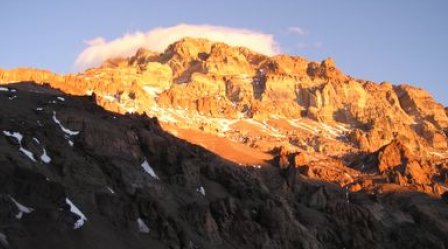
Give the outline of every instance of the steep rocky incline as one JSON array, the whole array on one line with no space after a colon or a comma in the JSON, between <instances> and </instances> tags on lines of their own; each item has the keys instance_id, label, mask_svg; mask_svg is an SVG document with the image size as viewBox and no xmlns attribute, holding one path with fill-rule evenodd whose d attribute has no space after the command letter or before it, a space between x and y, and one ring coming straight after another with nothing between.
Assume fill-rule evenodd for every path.
<instances>
[{"instance_id":1,"label":"steep rocky incline","mask_svg":"<svg viewBox=\"0 0 448 249\"><path fill-rule=\"evenodd\" d=\"M413 190L423 191L439 196L445 192L447 187L448 123L447 109L437 102L425 91L408 85L396 85L386 82L378 83L354 78L344 74L331 58L320 62L312 62L301 57L282 55L268 57L240 47L235 47L200 39L186 38L172 44L161 54L140 48L131 58L111 58L100 66L75 75L58 75L44 70L28 69L0 70L0 82L34 81L40 84L47 84L66 93L80 96L92 95L96 103L107 110L121 114L134 113L157 118L164 130L178 137L202 146L223 157L241 165L262 165L274 157L271 152L281 148L291 154L300 153L305 160L303 172L309 173L309 177L335 182L343 186L351 182L354 191L371 184L378 185L379 178ZM403 145L414 159L401 162L404 167L388 167L386 171L379 163L379 153L385 148L394 147L398 144ZM404 168L414 169L411 174L404 173ZM393 177L398 174L405 177Z\"/></svg>"},{"instance_id":2,"label":"steep rocky incline","mask_svg":"<svg viewBox=\"0 0 448 249\"><path fill-rule=\"evenodd\" d=\"M294 153L284 149L272 152L277 155L271 163L254 167L242 167L202 148L179 139L164 131L157 120L141 115L123 115L106 111L94 103L96 98L70 96L52 88L31 83L3 85L0 92L0 204L0 248L34 249L45 248L179 248L265 248L273 249L302 248L306 249L331 248L448 248L448 199L440 199L420 192L410 191L397 185L385 183L356 192L349 192L350 186L342 188L336 184L312 179L309 175L328 174L332 172L319 170L315 162L310 162L304 153ZM401 142L393 142L376 152L365 155L363 160L382 171L397 167L404 181L419 167L410 166L412 154ZM327 160L321 160L321 165L337 170L344 170L351 174L357 171Z\"/></svg>"}]
</instances>

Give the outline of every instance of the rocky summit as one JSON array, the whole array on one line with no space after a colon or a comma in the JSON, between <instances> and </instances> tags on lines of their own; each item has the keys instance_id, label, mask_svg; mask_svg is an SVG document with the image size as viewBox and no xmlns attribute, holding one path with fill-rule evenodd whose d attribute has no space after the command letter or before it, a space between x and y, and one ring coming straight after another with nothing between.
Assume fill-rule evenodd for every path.
<instances>
[{"instance_id":1,"label":"rocky summit","mask_svg":"<svg viewBox=\"0 0 448 249\"><path fill-rule=\"evenodd\" d=\"M179 249L208 248L448 248L448 108L438 103L426 91L411 86L357 79L343 73L330 58L317 63L301 57L282 55L269 57L247 49L201 39L184 38L172 44L161 54L141 48L130 58L111 58L98 67L76 74L60 75L44 70L23 68L0 71L0 248L175 248Z\"/></svg>"}]
</instances>

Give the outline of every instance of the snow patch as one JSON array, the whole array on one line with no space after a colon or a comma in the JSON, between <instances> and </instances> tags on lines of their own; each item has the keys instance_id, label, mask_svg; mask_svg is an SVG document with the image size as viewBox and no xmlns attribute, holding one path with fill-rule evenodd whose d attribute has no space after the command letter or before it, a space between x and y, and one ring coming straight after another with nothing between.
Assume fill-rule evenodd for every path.
<instances>
[{"instance_id":1,"label":"snow patch","mask_svg":"<svg viewBox=\"0 0 448 249\"><path fill-rule=\"evenodd\" d=\"M0 87L0 91L4 91L8 92L9 90L9 89L4 87Z\"/></svg>"},{"instance_id":2,"label":"snow patch","mask_svg":"<svg viewBox=\"0 0 448 249\"><path fill-rule=\"evenodd\" d=\"M165 123L169 123L176 124L177 122L177 120L173 115L170 109L171 108L161 108L156 105L153 105L149 110L150 113L157 117L159 121Z\"/></svg>"},{"instance_id":3,"label":"snow patch","mask_svg":"<svg viewBox=\"0 0 448 249\"><path fill-rule=\"evenodd\" d=\"M17 132L15 132L3 131L3 134L9 137L14 137L18 142L19 143L21 144L23 137L23 135L21 133Z\"/></svg>"},{"instance_id":4,"label":"snow patch","mask_svg":"<svg viewBox=\"0 0 448 249\"><path fill-rule=\"evenodd\" d=\"M205 190L203 186L202 186L198 188L195 190L204 196L206 195Z\"/></svg>"},{"instance_id":5,"label":"snow patch","mask_svg":"<svg viewBox=\"0 0 448 249\"><path fill-rule=\"evenodd\" d=\"M250 119L245 119L245 121L251 124L255 125L259 127L274 137L280 138L285 137L283 134L281 134L279 130L271 126L266 122L260 122L256 120L249 118Z\"/></svg>"},{"instance_id":6,"label":"snow patch","mask_svg":"<svg viewBox=\"0 0 448 249\"><path fill-rule=\"evenodd\" d=\"M110 95L106 95L101 97L110 102L114 102L118 100L117 99L115 96Z\"/></svg>"},{"instance_id":7,"label":"snow patch","mask_svg":"<svg viewBox=\"0 0 448 249\"><path fill-rule=\"evenodd\" d=\"M149 228L141 218L139 218L137 219L138 227L140 233L149 234L150 230Z\"/></svg>"},{"instance_id":8,"label":"snow patch","mask_svg":"<svg viewBox=\"0 0 448 249\"><path fill-rule=\"evenodd\" d=\"M21 152L27 156L28 158L34 162L36 161L32 152L26 149L21 146L19 150Z\"/></svg>"},{"instance_id":9,"label":"snow patch","mask_svg":"<svg viewBox=\"0 0 448 249\"><path fill-rule=\"evenodd\" d=\"M144 91L148 94L152 96L156 96L160 94L163 90L162 90L159 88L154 87L150 86L144 86L142 87Z\"/></svg>"},{"instance_id":10,"label":"snow patch","mask_svg":"<svg viewBox=\"0 0 448 249\"><path fill-rule=\"evenodd\" d=\"M300 120L287 120L290 125L297 128L310 132L312 134L316 134L317 130L315 128L308 125L304 123L299 121Z\"/></svg>"},{"instance_id":11,"label":"snow patch","mask_svg":"<svg viewBox=\"0 0 448 249\"><path fill-rule=\"evenodd\" d=\"M16 216L17 219L21 219L23 215L23 213L29 214L30 213L35 210L33 208L27 207L18 202L12 197L10 197L13 202L14 202L17 207L19 211L19 212Z\"/></svg>"},{"instance_id":12,"label":"snow patch","mask_svg":"<svg viewBox=\"0 0 448 249\"><path fill-rule=\"evenodd\" d=\"M264 125L261 123L253 119L249 118L250 119L245 119L246 122L260 127L260 128L264 129L266 128L265 125Z\"/></svg>"},{"instance_id":13,"label":"snow patch","mask_svg":"<svg viewBox=\"0 0 448 249\"><path fill-rule=\"evenodd\" d=\"M158 116L158 118L161 122L166 123L170 123L175 124L177 123L177 119L174 118L171 114L167 114L167 115Z\"/></svg>"},{"instance_id":14,"label":"snow patch","mask_svg":"<svg viewBox=\"0 0 448 249\"><path fill-rule=\"evenodd\" d=\"M42 107L38 107L34 110L39 111L43 111L43 108Z\"/></svg>"},{"instance_id":15,"label":"snow patch","mask_svg":"<svg viewBox=\"0 0 448 249\"><path fill-rule=\"evenodd\" d=\"M110 193L115 194L114 190L110 187L108 186L106 186L107 189Z\"/></svg>"},{"instance_id":16,"label":"snow patch","mask_svg":"<svg viewBox=\"0 0 448 249\"><path fill-rule=\"evenodd\" d=\"M15 132L3 131L3 134L9 137L12 137L16 139L20 146L19 151L26 155L28 158L34 162L36 161L32 152L28 150L25 149L22 145L23 136L21 133L17 132Z\"/></svg>"},{"instance_id":17,"label":"snow patch","mask_svg":"<svg viewBox=\"0 0 448 249\"><path fill-rule=\"evenodd\" d=\"M152 167L151 167L147 161L146 159L141 165L141 166L145 171L146 172L150 175L155 179L159 179L159 178L156 174Z\"/></svg>"},{"instance_id":18,"label":"snow patch","mask_svg":"<svg viewBox=\"0 0 448 249\"><path fill-rule=\"evenodd\" d=\"M9 248L9 243L5 234L1 233L0 234L0 244L4 247Z\"/></svg>"},{"instance_id":19,"label":"snow patch","mask_svg":"<svg viewBox=\"0 0 448 249\"><path fill-rule=\"evenodd\" d=\"M217 123L220 128L221 132L225 133L225 132L233 130L229 127L239 121L237 120L222 119L218 119Z\"/></svg>"},{"instance_id":20,"label":"snow patch","mask_svg":"<svg viewBox=\"0 0 448 249\"><path fill-rule=\"evenodd\" d=\"M273 137L282 138L286 136L284 135L276 128L270 125L266 122L263 122L263 124L266 130L270 130L272 132L270 133Z\"/></svg>"},{"instance_id":21,"label":"snow patch","mask_svg":"<svg viewBox=\"0 0 448 249\"><path fill-rule=\"evenodd\" d=\"M125 107L123 108L126 112L127 113L132 114L136 112L136 109L133 107L128 107L130 108Z\"/></svg>"},{"instance_id":22,"label":"snow patch","mask_svg":"<svg viewBox=\"0 0 448 249\"><path fill-rule=\"evenodd\" d=\"M79 218L75 223L74 226L75 231L77 229L78 229L83 226L87 219L83 213L67 198L66 197L66 202L70 207L70 211L80 217Z\"/></svg>"},{"instance_id":23,"label":"snow patch","mask_svg":"<svg viewBox=\"0 0 448 249\"><path fill-rule=\"evenodd\" d=\"M47 164L51 162L51 158L49 157L45 148L43 148L43 153L40 158L42 162L46 163Z\"/></svg>"},{"instance_id":24,"label":"snow patch","mask_svg":"<svg viewBox=\"0 0 448 249\"><path fill-rule=\"evenodd\" d=\"M47 164L51 162L51 158L49 157L45 148L43 146L42 150L43 148L43 153L40 158L42 162L46 163ZM36 138L34 136L33 141L34 141L38 144L40 144L40 141Z\"/></svg>"},{"instance_id":25,"label":"snow patch","mask_svg":"<svg viewBox=\"0 0 448 249\"><path fill-rule=\"evenodd\" d=\"M339 128L333 127L329 125L324 123L320 123L322 127L322 130L325 131L335 137L339 137L339 136L343 135L344 132L345 131Z\"/></svg>"},{"instance_id":26,"label":"snow patch","mask_svg":"<svg viewBox=\"0 0 448 249\"><path fill-rule=\"evenodd\" d=\"M57 124L58 124L62 131L68 135L71 136L75 136L79 134L79 131L73 131L64 127L61 122L57 119L56 113L57 112L53 111L53 121Z\"/></svg>"},{"instance_id":27,"label":"snow patch","mask_svg":"<svg viewBox=\"0 0 448 249\"><path fill-rule=\"evenodd\" d=\"M65 101L65 98L61 97L57 97L57 99L63 102Z\"/></svg>"}]
</instances>

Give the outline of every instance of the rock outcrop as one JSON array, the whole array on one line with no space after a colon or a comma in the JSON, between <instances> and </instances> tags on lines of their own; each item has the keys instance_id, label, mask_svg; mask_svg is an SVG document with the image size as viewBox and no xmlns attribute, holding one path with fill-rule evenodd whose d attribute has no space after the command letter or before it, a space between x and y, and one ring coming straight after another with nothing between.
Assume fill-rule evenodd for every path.
<instances>
[{"instance_id":1,"label":"rock outcrop","mask_svg":"<svg viewBox=\"0 0 448 249\"><path fill-rule=\"evenodd\" d=\"M71 96L46 86L29 83L4 85L0 95L0 169L0 245L4 248L28 249L53 248L112 248L178 248L268 248L277 249L302 248L306 249L337 248L447 248L448 211L446 202L416 191L398 189L389 183L355 192L327 181L322 181L310 176L338 178L349 184L351 180L346 175L352 176L357 172L334 159L315 160L312 152L290 153L285 146L279 152L279 167L269 164L252 167L244 167L224 159L203 148L177 138L162 129L157 119L135 114L123 115L106 111L95 103L97 98ZM417 182L420 171L412 165L411 156L402 143L394 141L373 155L389 171L401 170L399 163L405 164L404 174L412 175ZM402 161L395 161L386 157L400 157ZM300 174L291 173L297 166ZM304 172L302 167L308 167L308 173Z\"/></svg>"},{"instance_id":2,"label":"rock outcrop","mask_svg":"<svg viewBox=\"0 0 448 249\"><path fill-rule=\"evenodd\" d=\"M335 162L336 168L345 168L340 172L347 172L372 163L361 162L366 155L374 154L382 148L386 148L384 152L388 156L382 159L377 174L382 176L397 166L403 155L395 151L394 140L406 145L406 153L420 160L419 165L430 165L421 170L434 169L426 172L428 179L420 179L427 185L439 184L439 165L445 165L448 157L448 120L447 109L438 103L424 90L407 85L394 85L388 82L377 83L354 78L343 73L331 58L318 62L313 62L301 57L284 55L270 57L256 53L246 48L234 47L201 39L185 38L172 44L161 54L141 48L130 58L111 58L97 68L92 68L75 75L58 75L44 70L26 69L0 70L0 81L5 83L27 81L48 85L69 94L80 96L93 95L96 103L107 110L122 114L133 113L150 117L157 117L162 126L173 134L206 147L237 163L235 154L227 155L227 150L215 149L218 145L209 137L223 138L234 144L239 143L244 149L240 157L249 154L266 155L275 148L282 147L292 153L298 152L307 154L309 176L320 177L342 184L347 183L337 178L340 174L335 171L319 173L316 167L321 167L319 161ZM427 192L440 194L438 189L423 188ZM253 164L263 164L265 158L261 159ZM205 139L197 139L202 133ZM361 176L367 172L357 172Z\"/></svg>"}]
</instances>

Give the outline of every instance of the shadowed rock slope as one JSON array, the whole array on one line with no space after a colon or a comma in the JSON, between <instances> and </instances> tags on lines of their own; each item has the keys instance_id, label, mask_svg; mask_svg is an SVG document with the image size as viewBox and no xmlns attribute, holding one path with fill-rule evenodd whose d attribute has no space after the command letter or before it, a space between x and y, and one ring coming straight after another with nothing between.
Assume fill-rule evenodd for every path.
<instances>
[{"instance_id":1,"label":"shadowed rock slope","mask_svg":"<svg viewBox=\"0 0 448 249\"><path fill-rule=\"evenodd\" d=\"M279 152L276 162L268 162L262 167L244 167L224 159L202 148L179 139L163 131L157 120L137 115L121 115L109 112L96 105L93 97L73 97L51 88L30 83L4 85L0 96L0 247L24 249L29 248L210 248L430 248L447 248L448 217L447 200L432 197L423 193L409 191L396 185L384 184L379 187L352 193L336 184L311 179L304 173L306 168L289 167L287 161L295 159L297 166L304 160L303 156ZM401 158L408 158L407 153L398 142L393 148L382 148L375 157L380 162L381 170L396 166L397 162L384 160L384 155L398 153Z\"/></svg>"}]
</instances>

